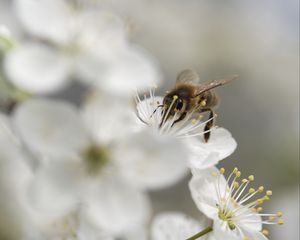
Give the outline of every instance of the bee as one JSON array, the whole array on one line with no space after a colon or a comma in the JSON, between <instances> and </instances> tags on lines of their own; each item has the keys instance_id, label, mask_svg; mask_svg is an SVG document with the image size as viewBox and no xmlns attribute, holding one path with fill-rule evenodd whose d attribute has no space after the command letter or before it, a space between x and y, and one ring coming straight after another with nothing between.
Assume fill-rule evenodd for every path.
<instances>
[{"instance_id":1,"label":"bee","mask_svg":"<svg viewBox=\"0 0 300 240\"><path fill-rule=\"evenodd\" d=\"M181 121L186 117L188 113L209 113L209 119L206 124L204 128L204 139L207 143L211 135L209 130L214 126L214 114L213 108L216 107L219 101L218 97L212 89L228 83L238 77L237 75L222 79L208 81L204 83L200 83L198 74L194 70L186 69L179 73L177 77L175 87L165 95L162 106L163 108L163 114L161 122L159 126L161 127L169 118L177 113L179 117L172 123L172 126L177 123Z\"/></svg>"}]
</instances>

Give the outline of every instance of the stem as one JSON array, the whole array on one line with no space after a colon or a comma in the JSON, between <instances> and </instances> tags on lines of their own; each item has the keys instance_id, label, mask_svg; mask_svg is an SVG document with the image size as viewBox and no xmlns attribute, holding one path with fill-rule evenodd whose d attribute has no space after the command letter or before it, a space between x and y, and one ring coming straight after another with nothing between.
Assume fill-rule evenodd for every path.
<instances>
[{"instance_id":1,"label":"stem","mask_svg":"<svg viewBox=\"0 0 300 240\"><path fill-rule=\"evenodd\" d=\"M213 228L211 227L207 227L207 228L196 234L185 240L195 240L207 234L213 230Z\"/></svg>"}]
</instances>

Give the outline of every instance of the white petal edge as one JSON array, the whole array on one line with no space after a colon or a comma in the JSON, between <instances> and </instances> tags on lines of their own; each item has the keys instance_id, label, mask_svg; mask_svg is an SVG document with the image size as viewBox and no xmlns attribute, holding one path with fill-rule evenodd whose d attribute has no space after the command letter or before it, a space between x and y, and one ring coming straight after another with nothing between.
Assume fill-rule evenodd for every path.
<instances>
[{"instance_id":1,"label":"white petal edge","mask_svg":"<svg viewBox=\"0 0 300 240\"><path fill-rule=\"evenodd\" d=\"M75 107L67 102L56 100L44 99L33 99L23 103L17 107L14 113L13 118L16 129L29 148L35 152L42 155L59 156L82 150L86 145L88 141L88 137L80 117Z\"/></svg>"},{"instance_id":2,"label":"white petal edge","mask_svg":"<svg viewBox=\"0 0 300 240\"><path fill-rule=\"evenodd\" d=\"M17 47L8 53L5 58L4 67L10 81L19 88L28 92L40 94L52 92L63 88L68 82L69 73L71 71L69 59L61 55L54 49L50 48L45 45L31 43L33 44L25 44Z\"/></svg>"},{"instance_id":3,"label":"white petal edge","mask_svg":"<svg viewBox=\"0 0 300 240\"><path fill-rule=\"evenodd\" d=\"M186 150L179 140L172 138L173 137L159 135L148 130L144 130L127 138L126 141L122 141L117 148L117 152L114 158L121 174L130 182L140 188L145 189L158 189L168 187L176 183L180 180L187 174L188 170L186 163L187 154Z\"/></svg>"},{"instance_id":4,"label":"white petal edge","mask_svg":"<svg viewBox=\"0 0 300 240\"><path fill-rule=\"evenodd\" d=\"M167 213L162 213L156 216L152 224L151 231L151 240L181 240L186 239L194 235L202 230L208 226L202 225L196 220L189 217L182 213L178 212L165 212Z\"/></svg>"},{"instance_id":5,"label":"white petal edge","mask_svg":"<svg viewBox=\"0 0 300 240\"><path fill-rule=\"evenodd\" d=\"M118 236L131 230L144 225L149 220L151 208L148 197L145 193L134 188L127 184L128 183L114 174L100 179L98 187L87 196L85 204L84 204L86 217L97 226L106 231L110 232L116 236Z\"/></svg>"},{"instance_id":6,"label":"white petal edge","mask_svg":"<svg viewBox=\"0 0 300 240\"><path fill-rule=\"evenodd\" d=\"M73 23L75 16L73 15L74 11L72 8L71 4L64 0L38 0L40 1L32 0L16 0L14 5L17 14L26 30L32 34L45 39L60 43L66 43L70 37L73 37Z\"/></svg>"},{"instance_id":7,"label":"white petal edge","mask_svg":"<svg viewBox=\"0 0 300 240\"><path fill-rule=\"evenodd\" d=\"M204 141L203 137L194 138L186 139L186 143L190 150L189 162L190 168L196 168L203 169L211 167L218 163L221 160L229 156L233 153L237 146L236 142L232 136L229 131L223 128L217 128L212 130L210 138L207 143Z\"/></svg>"}]
</instances>

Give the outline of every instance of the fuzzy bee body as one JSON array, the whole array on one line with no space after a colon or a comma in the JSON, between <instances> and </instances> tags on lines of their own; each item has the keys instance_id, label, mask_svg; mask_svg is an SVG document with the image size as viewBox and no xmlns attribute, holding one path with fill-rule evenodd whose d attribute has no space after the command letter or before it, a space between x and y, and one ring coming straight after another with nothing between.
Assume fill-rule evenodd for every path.
<instances>
[{"instance_id":1,"label":"fuzzy bee body","mask_svg":"<svg viewBox=\"0 0 300 240\"><path fill-rule=\"evenodd\" d=\"M198 74L191 70L184 70L178 75L176 83L174 89L167 93L163 100L163 104L164 110L163 117L160 126L170 117L178 114L179 116L173 124L175 124L185 118L187 114L191 112L196 113L200 113L209 112L209 120L206 124L204 130L204 138L206 142L209 140L210 134L210 130L214 123L214 113L212 109L217 105L219 101L217 96L212 89L225 84L238 77L236 75L226 79L215 80L200 84Z\"/></svg>"}]
</instances>

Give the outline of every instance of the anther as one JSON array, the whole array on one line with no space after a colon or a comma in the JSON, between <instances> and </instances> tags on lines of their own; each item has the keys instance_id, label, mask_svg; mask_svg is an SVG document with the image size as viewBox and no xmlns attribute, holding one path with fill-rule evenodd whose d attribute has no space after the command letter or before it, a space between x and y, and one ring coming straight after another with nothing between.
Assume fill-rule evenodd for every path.
<instances>
[{"instance_id":1,"label":"anther","mask_svg":"<svg viewBox=\"0 0 300 240\"><path fill-rule=\"evenodd\" d=\"M278 219L277 223L280 225L283 225L284 224L284 220L282 219Z\"/></svg>"},{"instance_id":2,"label":"anther","mask_svg":"<svg viewBox=\"0 0 300 240\"><path fill-rule=\"evenodd\" d=\"M249 181L254 181L254 175L250 175L248 178Z\"/></svg>"},{"instance_id":3,"label":"anther","mask_svg":"<svg viewBox=\"0 0 300 240\"><path fill-rule=\"evenodd\" d=\"M173 97L174 100L177 100L178 98L177 94L176 96L175 94Z\"/></svg>"},{"instance_id":4,"label":"anther","mask_svg":"<svg viewBox=\"0 0 300 240\"><path fill-rule=\"evenodd\" d=\"M238 170L238 168L236 166L233 170L234 175Z\"/></svg>"},{"instance_id":5,"label":"anther","mask_svg":"<svg viewBox=\"0 0 300 240\"><path fill-rule=\"evenodd\" d=\"M266 190L266 194L267 196L271 196L272 195L272 191L271 190L268 190L267 192Z\"/></svg>"},{"instance_id":6,"label":"anther","mask_svg":"<svg viewBox=\"0 0 300 240\"><path fill-rule=\"evenodd\" d=\"M248 181L248 179L242 179L242 183L247 183Z\"/></svg>"},{"instance_id":7,"label":"anther","mask_svg":"<svg viewBox=\"0 0 300 240\"><path fill-rule=\"evenodd\" d=\"M202 100L200 103L201 106L204 107L206 106L206 100Z\"/></svg>"},{"instance_id":8,"label":"anther","mask_svg":"<svg viewBox=\"0 0 300 240\"><path fill-rule=\"evenodd\" d=\"M256 210L258 213L264 210L263 209L262 207L258 207Z\"/></svg>"},{"instance_id":9,"label":"anther","mask_svg":"<svg viewBox=\"0 0 300 240\"><path fill-rule=\"evenodd\" d=\"M261 185L258 189L259 192L263 192L264 191L264 187L262 186Z\"/></svg>"},{"instance_id":10,"label":"anther","mask_svg":"<svg viewBox=\"0 0 300 240\"><path fill-rule=\"evenodd\" d=\"M225 168L220 168L220 173L223 174L225 173Z\"/></svg>"},{"instance_id":11,"label":"anther","mask_svg":"<svg viewBox=\"0 0 300 240\"><path fill-rule=\"evenodd\" d=\"M269 235L269 231L267 229L263 229L262 232L263 235L268 236Z\"/></svg>"},{"instance_id":12,"label":"anther","mask_svg":"<svg viewBox=\"0 0 300 240\"><path fill-rule=\"evenodd\" d=\"M234 182L233 186L234 186L235 189L239 188L239 183L238 182Z\"/></svg>"},{"instance_id":13,"label":"anther","mask_svg":"<svg viewBox=\"0 0 300 240\"><path fill-rule=\"evenodd\" d=\"M241 172L239 171L238 171L235 173L236 177L240 177L241 176Z\"/></svg>"},{"instance_id":14,"label":"anther","mask_svg":"<svg viewBox=\"0 0 300 240\"><path fill-rule=\"evenodd\" d=\"M213 172L210 174L214 177L216 177L218 175L217 172Z\"/></svg>"},{"instance_id":15,"label":"anther","mask_svg":"<svg viewBox=\"0 0 300 240\"><path fill-rule=\"evenodd\" d=\"M249 191L249 193L254 193L255 191L255 189L254 188L250 188Z\"/></svg>"},{"instance_id":16,"label":"anther","mask_svg":"<svg viewBox=\"0 0 300 240\"><path fill-rule=\"evenodd\" d=\"M283 213L282 212L278 212L277 215L278 217L282 217L283 215Z\"/></svg>"}]
</instances>

